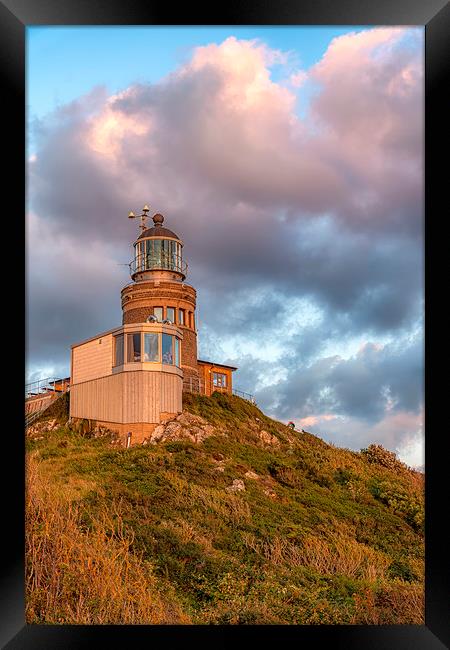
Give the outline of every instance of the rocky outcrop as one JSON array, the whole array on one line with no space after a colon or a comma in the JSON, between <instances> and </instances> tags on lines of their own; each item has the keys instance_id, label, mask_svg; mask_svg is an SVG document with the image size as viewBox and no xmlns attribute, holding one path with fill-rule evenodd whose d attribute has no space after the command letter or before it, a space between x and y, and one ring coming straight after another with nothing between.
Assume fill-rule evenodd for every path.
<instances>
[{"instance_id":1,"label":"rocky outcrop","mask_svg":"<svg viewBox=\"0 0 450 650\"><path fill-rule=\"evenodd\" d=\"M52 419L42 420L31 425L27 428L27 436L32 439L41 439L44 437L40 435L46 432L53 431L61 427L61 423L57 419L53 418Z\"/></svg>"},{"instance_id":2,"label":"rocky outcrop","mask_svg":"<svg viewBox=\"0 0 450 650\"><path fill-rule=\"evenodd\" d=\"M265 430L261 430L258 432L258 436L260 440L264 445L275 446L279 446L280 442L276 436L271 434Z\"/></svg>"},{"instance_id":3,"label":"rocky outcrop","mask_svg":"<svg viewBox=\"0 0 450 650\"><path fill-rule=\"evenodd\" d=\"M211 425L203 418L189 413L184 411L174 419L157 426L149 437L144 440L143 444L155 444L161 442L165 442L185 439L197 443L202 442L207 438L214 435L220 435L221 431Z\"/></svg>"}]
</instances>

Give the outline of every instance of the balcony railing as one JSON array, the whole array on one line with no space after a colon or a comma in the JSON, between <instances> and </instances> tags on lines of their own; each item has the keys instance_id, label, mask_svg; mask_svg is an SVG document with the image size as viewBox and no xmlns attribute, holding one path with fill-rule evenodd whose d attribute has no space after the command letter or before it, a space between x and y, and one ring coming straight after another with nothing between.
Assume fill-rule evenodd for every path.
<instances>
[{"instance_id":1,"label":"balcony railing","mask_svg":"<svg viewBox=\"0 0 450 650\"><path fill-rule=\"evenodd\" d=\"M132 276L136 273L151 270L166 270L178 272L186 275L188 266L186 262L184 262L181 256L168 254L161 252L160 254L156 255L139 256L130 262L129 266L130 270L130 275Z\"/></svg>"},{"instance_id":2,"label":"balcony railing","mask_svg":"<svg viewBox=\"0 0 450 650\"><path fill-rule=\"evenodd\" d=\"M52 377L50 378L41 379L25 384L25 399L35 398L38 396L46 396L53 393L59 393L66 392L70 386L70 379L63 379Z\"/></svg>"},{"instance_id":3,"label":"balcony railing","mask_svg":"<svg viewBox=\"0 0 450 650\"><path fill-rule=\"evenodd\" d=\"M193 377L183 378L183 391L188 392L199 394L205 394L205 389L203 380L198 378Z\"/></svg>"},{"instance_id":4,"label":"balcony railing","mask_svg":"<svg viewBox=\"0 0 450 650\"><path fill-rule=\"evenodd\" d=\"M188 392L205 395L206 393L204 381L202 379L193 377L183 379L183 391ZM253 395L249 393L235 389L231 391L227 388L213 385L211 388L211 393L216 392L221 392L234 395L246 400L255 405L256 403Z\"/></svg>"},{"instance_id":5,"label":"balcony railing","mask_svg":"<svg viewBox=\"0 0 450 650\"><path fill-rule=\"evenodd\" d=\"M233 395L235 395L244 399L245 399L253 404L256 404L256 402L253 395L249 393L235 389L233 389Z\"/></svg>"}]
</instances>

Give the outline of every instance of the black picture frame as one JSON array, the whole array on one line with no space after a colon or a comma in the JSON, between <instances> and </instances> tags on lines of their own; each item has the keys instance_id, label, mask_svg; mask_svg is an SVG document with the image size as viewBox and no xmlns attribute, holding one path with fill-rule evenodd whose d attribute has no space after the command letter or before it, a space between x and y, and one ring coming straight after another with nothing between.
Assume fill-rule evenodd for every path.
<instances>
[{"instance_id":1,"label":"black picture frame","mask_svg":"<svg viewBox=\"0 0 450 650\"><path fill-rule=\"evenodd\" d=\"M25 624L24 545L24 438L22 431L23 403L19 388L24 376L15 376L4 403L11 420L3 429L3 461L9 472L3 471L3 545L0 590L0 642L7 649L101 647L111 643L133 647L165 641L173 647L204 641L224 646L234 642L294 643L308 648L321 642L334 648L380 650L425 648L429 650L450 647L449 619L448 560L446 522L447 474L445 399L445 364L446 319L443 314L447 297L440 290L442 278L446 278L447 257L446 240L439 228L446 214L444 198L446 165L440 160L446 128L445 74L449 57L449 7L445 0L335 0L298 1L280 0L271 4L248 0L243 5L232 1L215 8L187 4L175 10L166 3L141 0L0 0L0 66L4 91L2 105L6 130L12 138L12 145L3 148L6 178L2 204L7 232L3 243L16 253L4 269L4 300L8 304L16 298L23 304L22 292L17 289L24 265L17 252L24 249L25 229L19 197L26 198L25 159L25 27L33 25L284 25L425 25L425 82L426 94L425 117L425 276L426 322L425 334L426 472L426 613L424 626L204 626L43 626ZM8 367L20 375L19 357L15 350ZM20 308L13 310L15 320Z\"/></svg>"}]
</instances>

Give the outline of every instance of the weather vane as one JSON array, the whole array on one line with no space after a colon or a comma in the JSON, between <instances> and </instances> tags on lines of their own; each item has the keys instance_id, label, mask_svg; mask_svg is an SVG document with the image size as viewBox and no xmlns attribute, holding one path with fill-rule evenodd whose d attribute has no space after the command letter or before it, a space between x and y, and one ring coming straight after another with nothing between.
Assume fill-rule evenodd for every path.
<instances>
[{"instance_id":1,"label":"weather vane","mask_svg":"<svg viewBox=\"0 0 450 650\"><path fill-rule=\"evenodd\" d=\"M144 231L146 228L146 224L145 222L148 217L149 208L147 204L142 208L142 213L139 217L141 219L141 223L139 227ZM134 218L138 218L137 214L136 216L133 212L128 213L128 218L132 219Z\"/></svg>"}]
</instances>

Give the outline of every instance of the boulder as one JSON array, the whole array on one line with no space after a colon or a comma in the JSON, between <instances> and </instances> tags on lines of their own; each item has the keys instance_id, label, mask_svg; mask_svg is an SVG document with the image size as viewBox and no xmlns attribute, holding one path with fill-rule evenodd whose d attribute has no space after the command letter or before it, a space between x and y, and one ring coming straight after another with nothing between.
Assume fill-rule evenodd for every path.
<instances>
[{"instance_id":1,"label":"boulder","mask_svg":"<svg viewBox=\"0 0 450 650\"><path fill-rule=\"evenodd\" d=\"M232 485L225 488L227 492L236 493L236 492L245 491L245 485L243 480L241 479L234 479Z\"/></svg>"}]
</instances>

